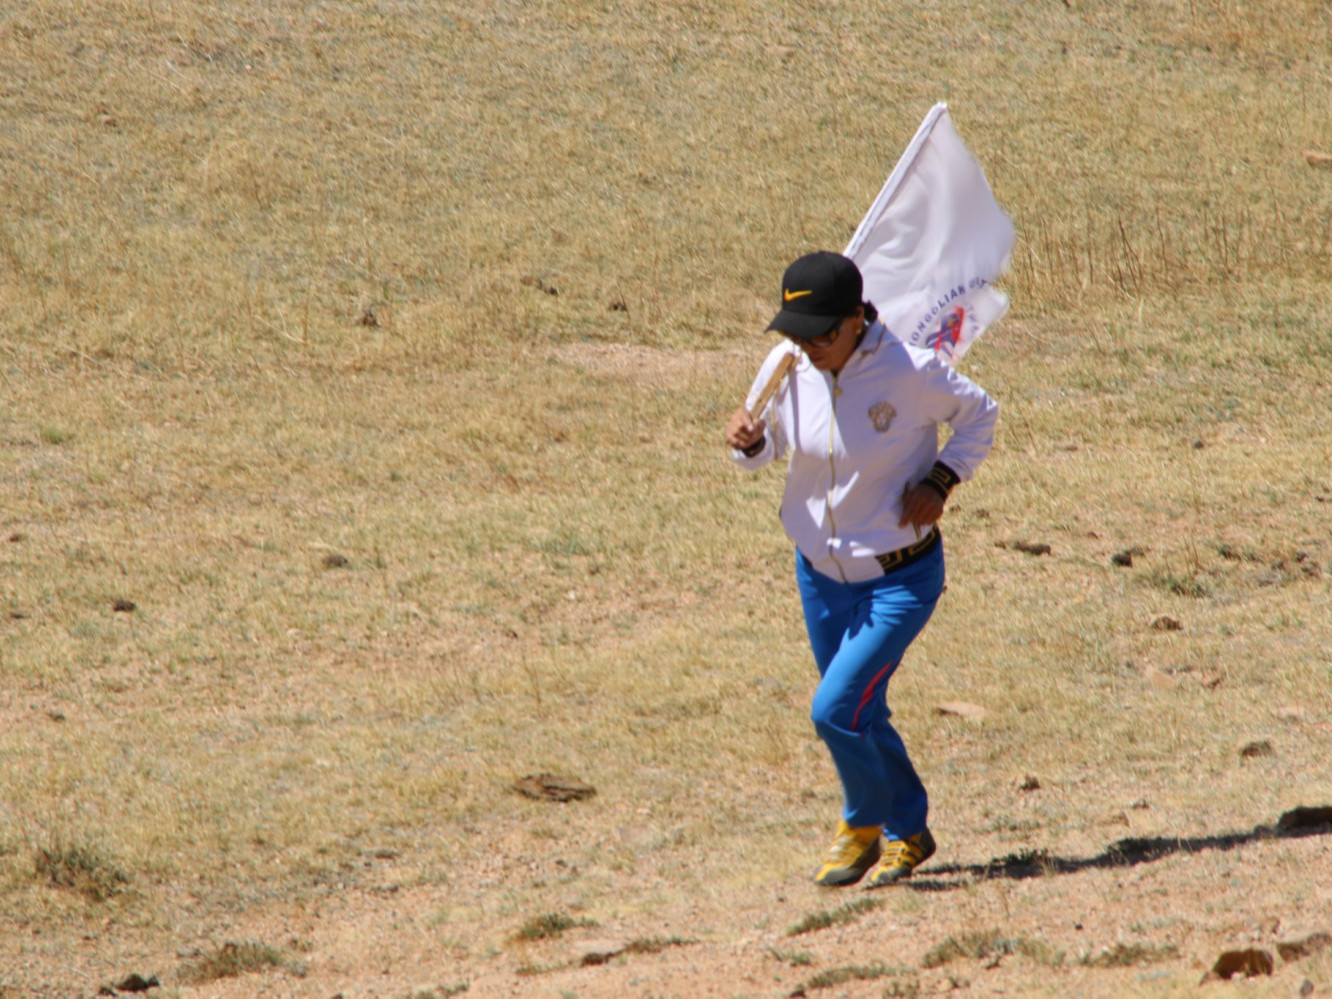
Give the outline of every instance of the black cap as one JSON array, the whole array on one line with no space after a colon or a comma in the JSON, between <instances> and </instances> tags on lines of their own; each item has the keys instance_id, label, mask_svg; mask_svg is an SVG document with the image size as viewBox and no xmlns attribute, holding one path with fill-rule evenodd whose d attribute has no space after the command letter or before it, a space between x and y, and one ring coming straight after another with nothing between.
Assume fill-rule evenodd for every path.
<instances>
[{"instance_id":1,"label":"black cap","mask_svg":"<svg viewBox=\"0 0 1332 999\"><path fill-rule=\"evenodd\" d=\"M813 339L828 333L837 322L854 312L862 303L863 279L855 263L841 254L825 251L820 251L801 257L789 266L782 279L782 309L767 328L799 339Z\"/></svg>"}]
</instances>

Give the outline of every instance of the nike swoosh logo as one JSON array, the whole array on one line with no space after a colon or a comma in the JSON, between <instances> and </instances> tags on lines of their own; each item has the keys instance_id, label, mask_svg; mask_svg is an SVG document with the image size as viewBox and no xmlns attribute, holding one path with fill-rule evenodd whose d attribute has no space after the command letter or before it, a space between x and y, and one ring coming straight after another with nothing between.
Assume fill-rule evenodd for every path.
<instances>
[{"instance_id":1,"label":"nike swoosh logo","mask_svg":"<svg viewBox=\"0 0 1332 999\"><path fill-rule=\"evenodd\" d=\"M783 294L785 302L790 302L796 299L807 296L812 294L812 290L799 291L793 292L789 290L784 290Z\"/></svg>"}]
</instances>

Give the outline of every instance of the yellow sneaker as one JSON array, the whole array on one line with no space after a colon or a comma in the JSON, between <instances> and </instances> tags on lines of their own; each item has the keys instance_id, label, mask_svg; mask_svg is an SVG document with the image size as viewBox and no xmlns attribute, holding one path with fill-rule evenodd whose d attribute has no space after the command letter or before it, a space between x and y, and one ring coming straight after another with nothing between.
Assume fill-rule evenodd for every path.
<instances>
[{"instance_id":1,"label":"yellow sneaker","mask_svg":"<svg viewBox=\"0 0 1332 999\"><path fill-rule=\"evenodd\" d=\"M890 885L910 876L916 868L935 853L936 844L931 832L927 829L904 840L889 840L880 860L866 881L865 888L875 888Z\"/></svg>"},{"instance_id":2,"label":"yellow sneaker","mask_svg":"<svg viewBox=\"0 0 1332 999\"><path fill-rule=\"evenodd\" d=\"M842 886L856 883L879 860L880 852L881 827L849 827L844 820L839 820L836 836L814 881L820 886Z\"/></svg>"}]
</instances>

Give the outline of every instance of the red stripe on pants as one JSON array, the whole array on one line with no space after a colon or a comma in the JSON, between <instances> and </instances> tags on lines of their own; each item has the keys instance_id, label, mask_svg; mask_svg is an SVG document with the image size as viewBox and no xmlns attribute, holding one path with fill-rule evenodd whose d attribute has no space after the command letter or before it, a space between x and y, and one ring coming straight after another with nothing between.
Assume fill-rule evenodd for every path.
<instances>
[{"instance_id":1,"label":"red stripe on pants","mask_svg":"<svg viewBox=\"0 0 1332 999\"><path fill-rule=\"evenodd\" d=\"M852 722L852 731L859 731L858 723L861 712L869 702L877 685L884 676L895 668L896 663L889 663L877 674L863 692Z\"/></svg>"}]
</instances>

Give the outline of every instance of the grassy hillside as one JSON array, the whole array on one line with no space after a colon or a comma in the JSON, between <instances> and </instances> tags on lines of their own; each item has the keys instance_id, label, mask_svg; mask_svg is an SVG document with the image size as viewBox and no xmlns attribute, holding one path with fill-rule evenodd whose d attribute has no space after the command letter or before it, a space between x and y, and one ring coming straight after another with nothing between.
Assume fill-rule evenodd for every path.
<instances>
[{"instance_id":1,"label":"grassy hillside","mask_svg":"<svg viewBox=\"0 0 1332 999\"><path fill-rule=\"evenodd\" d=\"M1222 949L1328 930L1328 836L1274 840L1254 832L1294 806L1332 803L1331 416L1332 171L1305 153L1332 153L1332 14L1324 3L639 3L17 2L0 17L0 771L0 996L85 994L137 970L184 994L253 995L257 978L213 978L199 962L241 940L271 948L256 972L276 994L406 996L428 981L438 994L784 995L823 972L888 964L826 988L873 996L973 985L1055 995L1189 992ZM843 247L926 110L942 99L1018 228L1008 313L962 364L1004 407L996 451L949 507L949 594L889 691L896 717L934 795L937 869L831 930L788 938L787 928L856 897L816 893L805 881L838 814L837 780L806 718L813 674L776 509L781 473L744 477L726 461L720 432L764 354L782 268L800 252ZM544 771L583 778L597 796L557 806L513 793L515 779ZM558 947L579 933L662 943L584 970ZM1332 981L1327 955L1279 962L1272 994ZM521 929L551 913L593 924L531 943ZM1157 844L1116 867L1112 845L1129 836ZM978 723L933 711L959 699L986 709Z\"/></svg>"}]
</instances>

